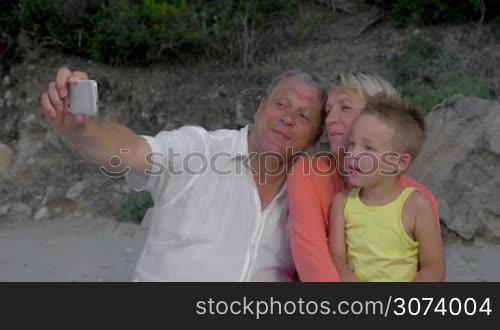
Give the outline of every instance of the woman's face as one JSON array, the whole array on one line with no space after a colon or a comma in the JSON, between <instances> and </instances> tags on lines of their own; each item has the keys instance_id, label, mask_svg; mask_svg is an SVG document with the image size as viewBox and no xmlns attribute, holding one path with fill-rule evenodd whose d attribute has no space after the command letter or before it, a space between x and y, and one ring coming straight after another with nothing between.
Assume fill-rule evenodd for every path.
<instances>
[{"instance_id":1,"label":"woman's face","mask_svg":"<svg viewBox=\"0 0 500 330\"><path fill-rule=\"evenodd\" d=\"M362 96L351 90L338 87L333 87L329 95L326 107L327 117L326 115L325 126L330 145L331 152L337 153L340 147L346 147L349 139L351 129L355 120L359 115L366 104L366 103Z\"/></svg>"}]
</instances>

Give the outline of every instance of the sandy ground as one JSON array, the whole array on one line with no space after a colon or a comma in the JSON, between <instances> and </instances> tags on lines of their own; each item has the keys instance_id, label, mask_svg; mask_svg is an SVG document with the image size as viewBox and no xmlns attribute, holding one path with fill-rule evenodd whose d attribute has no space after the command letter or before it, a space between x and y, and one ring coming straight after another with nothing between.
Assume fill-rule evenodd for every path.
<instances>
[{"instance_id":1,"label":"sandy ground","mask_svg":"<svg viewBox=\"0 0 500 330\"><path fill-rule=\"evenodd\" d=\"M114 220L109 218L62 218L36 222L24 222L5 224L0 224L0 281L127 281L131 279L136 262L143 247L147 232L147 227L124 223L118 223Z\"/></svg>"},{"instance_id":2,"label":"sandy ground","mask_svg":"<svg viewBox=\"0 0 500 330\"><path fill-rule=\"evenodd\" d=\"M73 218L48 219L40 222L28 221L24 222L0 224L0 281L107 281L127 281L131 279L136 262L144 245L148 229L146 224L140 226L126 223L118 223L110 218ZM480 242L464 243L456 241L448 243L446 247L449 281L500 281L500 246Z\"/></svg>"},{"instance_id":3,"label":"sandy ground","mask_svg":"<svg viewBox=\"0 0 500 330\"><path fill-rule=\"evenodd\" d=\"M457 281L476 282L480 281L493 282L500 282L500 245L496 245L479 241L465 243L459 242L450 243L445 246L447 266L450 281Z\"/></svg>"}]
</instances>

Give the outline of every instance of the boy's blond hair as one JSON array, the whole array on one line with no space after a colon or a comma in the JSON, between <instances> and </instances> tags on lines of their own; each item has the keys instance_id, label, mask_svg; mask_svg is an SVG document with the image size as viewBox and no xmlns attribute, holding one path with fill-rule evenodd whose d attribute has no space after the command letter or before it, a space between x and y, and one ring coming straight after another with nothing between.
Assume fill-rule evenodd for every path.
<instances>
[{"instance_id":1,"label":"boy's blond hair","mask_svg":"<svg viewBox=\"0 0 500 330\"><path fill-rule=\"evenodd\" d=\"M395 131L392 139L393 145L397 152L410 154L413 161L418 155L424 142L425 136L425 120L421 111L416 107L404 99L398 96L390 96L382 93L368 98L366 106L360 115L372 115L393 127Z\"/></svg>"}]
</instances>

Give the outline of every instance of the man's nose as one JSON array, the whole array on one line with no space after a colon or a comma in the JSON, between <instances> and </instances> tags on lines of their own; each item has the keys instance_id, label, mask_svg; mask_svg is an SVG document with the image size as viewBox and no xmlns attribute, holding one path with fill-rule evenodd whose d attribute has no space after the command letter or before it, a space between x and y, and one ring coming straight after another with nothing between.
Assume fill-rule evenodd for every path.
<instances>
[{"instance_id":1,"label":"man's nose","mask_svg":"<svg viewBox=\"0 0 500 330\"><path fill-rule=\"evenodd\" d=\"M289 126L293 126L295 122L295 118L293 113L291 112L293 111L287 111L281 116L281 120L284 125Z\"/></svg>"}]
</instances>

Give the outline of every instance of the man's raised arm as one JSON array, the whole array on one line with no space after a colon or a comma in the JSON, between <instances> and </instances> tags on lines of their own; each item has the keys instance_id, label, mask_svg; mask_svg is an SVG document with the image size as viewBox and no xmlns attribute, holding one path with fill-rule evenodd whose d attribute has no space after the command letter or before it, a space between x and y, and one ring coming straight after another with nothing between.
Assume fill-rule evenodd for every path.
<instances>
[{"instance_id":1,"label":"man's raised arm","mask_svg":"<svg viewBox=\"0 0 500 330\"><path fill-rule=\"evenodd\" d=\"M109 166L112 156L118 156L121 160L120 165L112 164L113 172L128 168L135 172L140 173L146 169L150 169L151 165L146 161L146 157L151 151L149 144L126 126L116 123L101 122L85 115L75 115L69 112L69 90L70 84L79 80L88 79L87 74L83 72L72 72L66 68L60 68L57 74L56 81L50 82L48 90L40 96L45 117L56 133L62 138L65 143L86 160L102 166Z\"/></svg>"}]
</instances>

